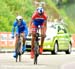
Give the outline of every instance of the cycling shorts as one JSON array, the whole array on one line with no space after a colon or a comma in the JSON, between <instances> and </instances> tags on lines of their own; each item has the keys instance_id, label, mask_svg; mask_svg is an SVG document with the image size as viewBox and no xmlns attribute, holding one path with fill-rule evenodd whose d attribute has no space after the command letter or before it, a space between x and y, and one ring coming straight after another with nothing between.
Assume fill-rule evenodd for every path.
<instances>
[{"instance_id":1,"label":"cycling shorts","mask_svg":"<svg viewBox=\"0 0 75 69\"><path fill-rule=\"evenodd\" d=\"M36 26L36 24L35 26L33 22L32 25L31 29L32 33L37 31L38 27L39 26L41 27L39 28L43 28L44 27L44 23L43 23L40 25Z\"/></svg>"},{"instance_id":2,"label":"cycling shorts","mask_svg":"<svg viewBox=\"0 0 75 69\"><path fill-rule=\"evenodd\" d=\"M16 30L16 35L21 35L19 34L24 33L24 38L28 37L27 36L26 31L22 31L20 32Z\"/></svg>"}]
</instances>

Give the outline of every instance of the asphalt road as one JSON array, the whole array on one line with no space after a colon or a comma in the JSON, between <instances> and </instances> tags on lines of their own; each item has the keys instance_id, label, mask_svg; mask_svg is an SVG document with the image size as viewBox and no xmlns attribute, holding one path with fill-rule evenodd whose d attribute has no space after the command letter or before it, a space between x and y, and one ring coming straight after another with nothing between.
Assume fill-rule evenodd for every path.
<instances>
[{"instance_id":1,"label":"asphalt road","mask_svg":"<svg viewBox=\"0 0 75 69\"><path fill-rule=\"evenodd\" d=\"M56 55L52 55L48 52L43 53L43 55L40 55L38 58L38 64L36 65L33 64L33 59L30 58L30 53L26 52L23 56L22 54L22 61L20 62L15 62L15 59L13 57L13 53L0 53L0 69L75 69L75 52L70 53L72 54L67 55L63 52L59 53Z\"/></svg>"}]
</instances>

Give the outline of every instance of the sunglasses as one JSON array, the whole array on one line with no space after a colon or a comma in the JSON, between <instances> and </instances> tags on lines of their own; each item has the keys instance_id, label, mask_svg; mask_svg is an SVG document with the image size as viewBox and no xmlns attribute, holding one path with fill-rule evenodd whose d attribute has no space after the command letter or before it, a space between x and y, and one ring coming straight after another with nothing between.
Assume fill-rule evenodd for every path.
<instances>
[{"instance_id":1,"label":"sunglasses","mask_svg":"<svg viewBox=\"0 0 75 69\"><path fill-rule=\"evenodd\" d=\"M22 20L22 19L17 20L16 18L16 20L19 22L23 21Z\"/></svg>"}]
</instances>

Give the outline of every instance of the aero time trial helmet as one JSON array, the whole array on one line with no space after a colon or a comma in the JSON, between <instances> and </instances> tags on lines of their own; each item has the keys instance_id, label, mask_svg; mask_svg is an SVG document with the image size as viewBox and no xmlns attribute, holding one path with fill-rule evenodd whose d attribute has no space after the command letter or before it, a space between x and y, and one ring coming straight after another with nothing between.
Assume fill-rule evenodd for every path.
<instances>
[{"instance_id":1,"label":"aero time trial helmet","mask_svg":"<svg viewBox=\"0 0 75 69\"><path fill-rule=\"evenodd\" d=\"M41 14L39 15L43 14L44 10L42 7L38 7L37 10L38 14Z\"/></svg>"},{"instance_id":2,"label":"aero time trial helmet","mask_svg":"<svg viewBox=\"0 0 75 69\"><path fill-rule=\"evenodd\" d=\"M21 16L17 16L16 19L18 21L22 20L24 18Z\"/></svg>"}]
</instances>

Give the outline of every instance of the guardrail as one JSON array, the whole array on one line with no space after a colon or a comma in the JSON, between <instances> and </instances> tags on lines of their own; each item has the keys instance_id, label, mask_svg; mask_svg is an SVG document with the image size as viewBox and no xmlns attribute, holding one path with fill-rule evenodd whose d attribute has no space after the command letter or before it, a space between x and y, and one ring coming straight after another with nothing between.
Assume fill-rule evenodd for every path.
<instances>
[{"instance_id":1,"label":"guardrail","mask_svg":"<svg viewBox=\"0 0 75 69\"><path fill-rule=\"evenodd\" d=\"M75 48L75 34L72 34L72 47Z\"/></svg>"},{"instance_id":2,"label":"guardrail","mask_svg":"<svg viewBox=\"0 0 75 69\"><path fill-rule=\"evenodd\" d=\"M0 48L14 48L15 44L15 37L13 40L11 37L11 33L9 32L0 32Z\"/></svg>"},{"instance_id":3,"label":"guardrail","mask_svg":"<svg viewBox=\"0 0 75 69\"><path fill-rule=\"evenodd\" d=\"M0 49L3 48L14 48L15 44L15 38L13 39L12 40L11 35L12 37L11 32L0 32ZM72 47L75 48L75 34L72 34Z\"/></svg>"}]
</instances>

